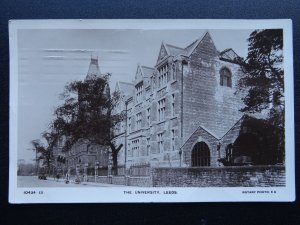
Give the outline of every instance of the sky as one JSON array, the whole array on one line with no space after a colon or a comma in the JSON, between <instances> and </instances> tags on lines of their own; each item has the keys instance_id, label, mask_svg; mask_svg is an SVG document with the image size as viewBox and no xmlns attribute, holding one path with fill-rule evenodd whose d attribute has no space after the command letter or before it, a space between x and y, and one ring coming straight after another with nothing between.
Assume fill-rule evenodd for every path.
<instances>
[{"instance_id":1,"label":"sky","mask_svg":"<svg viewBox=\"0 0 300 225\"><path fill-rule=\"evenodd\" d=\"M33 30L18 30L18 159L23 159L27 162L32 162L35 156L30 141L36 139L41 139L41 133L46 130L53 117L54 109L61 103L59 99L59 94L63 92L65 86L68 82L76 80L83 80L87 73L90 61L91 54L98 55L101 74L111 73L110 87L113 91L117 81L124 81L129 82L133 81L136 72L137 64L154 67L157 60L162 40L166 43L180 47L185 47L197 39L201 37L206 30L140 30L134 29L130 30L78 29L35 29ZM248 46L247 39L253 30L208 30L218 50L221 51L228 48L232 48L239 56L244 57L247 55L247 50Z\"/></svg>"}]
</instances>

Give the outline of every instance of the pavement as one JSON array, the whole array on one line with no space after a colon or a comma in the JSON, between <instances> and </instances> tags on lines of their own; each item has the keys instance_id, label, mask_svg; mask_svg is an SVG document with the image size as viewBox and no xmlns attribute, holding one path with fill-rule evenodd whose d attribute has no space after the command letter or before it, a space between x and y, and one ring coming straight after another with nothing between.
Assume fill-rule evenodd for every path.
<instances>
[{"instance_id":1,"label":"pavement","mask_svg":"<svg viewBox=\"0 0 300 225\"><path fill-rule=\"evenodd\" d=\"M20 187L82 187L124 187L123 185L107 184L103 183L89 182L81 182L80 184L76 184L73 179L67 184L66 184L64 179L59 179L58 181L51 177L46 180L40 180L35 176L18 176L17 181L17 186Z\"/></svg>"}]
</instances>

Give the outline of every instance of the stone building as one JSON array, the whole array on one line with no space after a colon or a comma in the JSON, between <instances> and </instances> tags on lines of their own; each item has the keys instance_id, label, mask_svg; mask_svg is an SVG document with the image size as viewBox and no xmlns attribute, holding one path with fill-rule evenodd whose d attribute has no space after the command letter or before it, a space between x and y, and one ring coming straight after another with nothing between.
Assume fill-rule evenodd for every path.
<instances>
[{"instance_id":1,"label":"stone building","mask_svg":"<svg viewBox=\"0 0 300 225\"><path fill-rule=\"evenodd\" d=\"M260 121L254 118L251 120L238 110L244 106L242 100L243 92L236 92L238 79L243 73L240 67L236 62L239 57L232 49L218 50L209 32L205 32L202 37L185 47L178 47L162 42L156 63L153 68L140 65L137 66L135 77L133 83L118 82L115 89L123 95L123 100L120 104L120 110L127 111L127 120L122 123L119 128L120 136L116 142L125 144L119 154L119 163L128 165L150 163L153 167L204 166L221 166L226 164L227 160L242 165L253 162L253 158L258 157L246 151L256 151L243 146L232 155L234 143L236 149L241 146L238 140L240 133L248 134L246 124L252 124L248 121ZM252 128L251 135L243 138L250 143L257 140L259 132L252 132L260 129L260 122L256 122L257 126ZM266 165L271 162L262 162ZM255 143L251 148L256 148ZM245 119L249 122L244 123Z\"/></svg>"},{"instance_id":2,"label":"stone building","mask_svg":"<svg viewBox=\"0 0 300 225\"><path fill-rule=\"evenodd\" d=\"M65 152L61 151L64 144L65 138L61 136L56 146L54 149L53 153L55 161L55 167L59 168L65 172L69 169L73 175L76 174L76 171L82 174L90 173L91 175L94 171L96 166L100 168L108 166L109 158L109 147L105 146L97 145L84 140L79 141L72 146L71 150ZM88 71L85 79L91 79L94 77L101 77L100 69L99 68L98 57L92 55ZM110 93L109 85L105 87L104 93L109 97ZM85 102L80 100L83 93L78 93L78 100L82 106Z\"/></svg>"}]
</instances>

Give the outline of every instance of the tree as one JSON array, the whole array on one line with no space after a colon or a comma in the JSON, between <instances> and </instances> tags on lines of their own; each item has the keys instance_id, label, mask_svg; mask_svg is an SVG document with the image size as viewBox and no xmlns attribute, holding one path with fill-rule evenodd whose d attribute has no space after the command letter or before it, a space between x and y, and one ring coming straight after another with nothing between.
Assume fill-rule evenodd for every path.
<instances>
[{"instance_id":1,"label":"tree","mask_svg":"<svg viewBox=\"0 0 300 225\"><path fill-rule=\"evenodd\" d=\"M53 157L53 136L52 136L48 133L44 133L42 137L46 139L47 145L45 148L44 144L42 144L40 140L32 140L31 143L33 147L33 150L37 152L36 153L38 156L36 160L37 160L36 164L37 163L41 160L42 160L43 164L47 169L47 172L48 174L50 170L50 166L54 158Z\"/></svg>"},{"instance_id":2,"label":"tree","mask_svg":"<svg viewBox=\"0 0 300 225\"><path fill-rule=\"evenodd\" d=\"M245 104L245 107L240 110L243 112L253 113L268 112L268 118L274 125L283 127L284 123L284 80L283 57L283 33L282 29L268 29L264 30L256 30L251 33L249 38L248 53L247 57L245 61L240 61L245 74L239 81L239 90L247 88L248 92L247 95L242 99Z\"/></svg>"},{"instance_id":3,"label":"tree","mask_svg":"<svg viewBox=\"0 0 300 225\"><path fill-rule=\"evenodd\" d=\"M122 145L116 146L114 141L117 136L116 132L116 126L124 119L124 114L115 112L116 107L119 100L119 94L115 92L111 94L109 92L108 83L110 74L100 77L96 76L87 78L83 81L74 81L67 84L61 98L63 100L63 104L55 109L55 117L51 125L51 131L56 137L63 136L65 137L63 151L69 151L76 142L83 141L88 141L88 147L92 144L104 145L110 147L113 161L113 170L116 174L118 160L117 162L118 153L122 147Z\"/></svg>"},{"instance_id":4,"label":"tree","mask_svg":"<svg viewBox=\"0 0 300 225\"><path fill-rule=\"evenodd\" d=\"M276 154L278 157L278 161L283 161L284 155L284 79L283 56L283 29L266 29L264 30L256 30L251 33L248 42L248 54L245 60L239 59L238 62L241 66L244 72L244 76L241 77L238 84L239 90L247 90L246 96L242 99L245 105L240 111L252 114L261 113L266 115L265 119L267 123L274 126L274 140L278 145L278 149Z\"/></svg>"}]
</instances>

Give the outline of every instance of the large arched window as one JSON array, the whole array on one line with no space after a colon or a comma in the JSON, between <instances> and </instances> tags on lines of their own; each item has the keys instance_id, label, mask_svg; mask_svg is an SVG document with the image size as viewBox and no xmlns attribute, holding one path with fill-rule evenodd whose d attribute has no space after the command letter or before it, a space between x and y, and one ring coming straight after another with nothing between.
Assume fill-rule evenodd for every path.
<instances>
[{"instance_id":1,"label":"large arched window","mask_svg":"<svg viewBox=\"0 0 300 225\"><path fill-rule=\"evenodd\" d=\"M191 155L192 163L192 167L199 167L206 166L210 166L210 151L208 145L204 142L198 142L194 147L192 151L192 157Z\"/></svg>"},{"instance_id":2,"label":"large arched window","mask_svg":"<svg viewBox=\"0 0 300 225\"><path fill-rule=\"evenodd\" d=\"M232 87L232 76L231 71L227 68L225 67L221 69L220 72L220 85L223 86Z\"/></svg>"}]
</instances>

